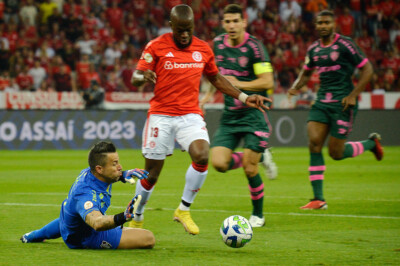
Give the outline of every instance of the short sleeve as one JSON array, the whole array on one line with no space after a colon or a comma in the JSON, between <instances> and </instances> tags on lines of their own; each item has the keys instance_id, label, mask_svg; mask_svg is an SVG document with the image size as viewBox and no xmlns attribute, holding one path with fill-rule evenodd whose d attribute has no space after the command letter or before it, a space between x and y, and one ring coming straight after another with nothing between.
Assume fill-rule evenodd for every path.
<instances>
[{"instance_id":1,"label":"short sleeve","mask_svg":"<svg viewBox=\"0 0 400 266\"><path fill-rule=\"evenodd\" d=\"M217 66L215 62L215 56L213 51L207 45L207 48L206 53L209 55L204 68L204 74L208 76L213 76L217 75L219 71Z\"/></svg>"},{"instance_id":2,"label":"short sleeve","mask_svg":"<svg viewBox=\"0 0 400 266\"><path fill-rule=\"evenodd\" d=\"M86 195L81 195L83 196L78 196L76 200L75 201L75 206L76 210L84 221L85 221L87 214L88 214L93 211L100 211L97 205L90 196Z\"/></svg>"},{"instance_id":3,"label":"short sleeve","mask_svg":"<svg viewBox=\"0 0 400 266\"><path fill-rule=\"evenodd\" d=\"M346 56L351 63L353 65L359 68L365 65L368 61L368 59L358 46L351 40L346 40L344 43L344 48L342 49L345 49L347 56Z\"/></svg>"},{"instance_id":4,"label":"short sleeve","mask_svg":"<svg viewBox=\"0 0 400 266\"><path fill-rule=\"evenodd\" d=\"M152 47L156 44L152 41L146 45L146 46L139 60L138 64L136 68L138 70L147 71L145 70L150 70L154 71L156 63L156 56L154 47Z\"/></svg>"}]
</instances>

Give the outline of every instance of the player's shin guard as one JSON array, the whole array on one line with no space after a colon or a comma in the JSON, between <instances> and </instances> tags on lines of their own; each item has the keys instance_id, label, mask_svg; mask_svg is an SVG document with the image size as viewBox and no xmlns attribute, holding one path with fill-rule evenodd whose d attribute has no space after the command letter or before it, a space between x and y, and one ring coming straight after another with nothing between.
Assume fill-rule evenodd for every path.
<instances>
[{"instance_id":1,"label":"player's shin guard","mask_svg":"<svg viewBox=\"0 0 400 266\"><path fill-rule=\"evenodd\" d=\"M137 214L142 214L144 211L145 206L151 195L154 189L154 185L149 183L147 180L148 179L143 179L136 183L136 189L135 194L137 195L141 195L142 197L142 199L136 211Z\"/></svg>"},{"instance_id":2,"label":"player's shin guard","mask_svg":"<svg viewBox=\"0 0 400 266\"><path fill-rule=\"evenodd\" d=\"M229 165L229 170L237 169L238 168L242 167L242 164L243 152L234 152L231 157L231 161Z\"/></svg>"},{"instance_id":3,"label":"player's shin guard","mask_svg":"<svg viewBox=\"0 0 400 266\"><path fill-rule=\"evenodd\" d=\"M264 217L263 216L263 207L264 189L264 185L260 175L258 174L251 178L248 178L249 188L251 198L253 207L253 210L252 215L258 216L260 218Z\"/></svg>"},{"instance_id":4,"label":"player's shin guard","mask_svg":"<svg viewBox=\"0 0 400 266\"><path fill-rule=\"evenodd\" d=\"M324 163L324 159L322 153L310 153L310 161L309 172L309 176L313 190L314 195L314 199L316 199L324 201L323 194L323 188L324 172L326 168L325 164Z\"/></svg>"},{"instance_id":5,"label":"player's shin guard","mask_svg":"<svg viewBox=\"0 0 400 266\"><path fill-rule=\"evenodd\" d=\"M186 173L186 181L183 193L182 200L186 202L192 204L198 192L202 186L207 176L208 171L207 170L207 165L202 165L196 164L192 162L192 163L189 167Z\"/></svg>"},{"instance_id":6,"label":"player's shin guard","mask_svg":"<svg viewBox=\"0 0 400 266\"><path fill-rule=\"evenodd\" d=\"M343 155L343 159L350 157L355 157L363 153L364 151L373 149L375 146L375 142L372 140L369 139L367 140L356 142L349 142L345 143L345 149Z\"/></svg>"}]
</instances>

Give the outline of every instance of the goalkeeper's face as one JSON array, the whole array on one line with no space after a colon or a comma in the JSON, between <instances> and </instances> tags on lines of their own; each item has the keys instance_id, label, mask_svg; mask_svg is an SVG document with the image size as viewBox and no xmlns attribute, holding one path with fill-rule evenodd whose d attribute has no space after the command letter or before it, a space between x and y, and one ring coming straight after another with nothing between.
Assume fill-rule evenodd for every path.
<instances>
[{"instance_id":1,"label":"goalkeeper's face","mask_svg":"<svg viewBox=\"0 0 400 266\"><path fill-rule=\"evenodd\" d=\"M98 165L96 168L98 173L102 180L103 181L107 183L112 183L117 182L122 174L122 167L119 161L119 157L117 152L113 153L107 153L107 157L103 166Z\"/></svg>"}]
</instances>

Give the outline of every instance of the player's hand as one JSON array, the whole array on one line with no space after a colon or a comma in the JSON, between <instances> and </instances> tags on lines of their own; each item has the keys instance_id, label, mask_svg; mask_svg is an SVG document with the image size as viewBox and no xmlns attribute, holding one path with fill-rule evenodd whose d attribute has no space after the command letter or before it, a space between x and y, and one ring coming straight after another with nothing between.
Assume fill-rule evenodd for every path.
<instances>
[{"instance_id":1,"label":"player's hand","mask_svg":"<svg viewBox=\"0 0 400 266\"><path fill-rule=\"evenodd\" d=\"M270 108L265 105L264 104L265 100L267 102L272 102L272 100L266 97L260 95L254 94L253 95L249 95L246 100L246 104L247 106L255 108L263 112L266 112L263 110L270 110L268 109Z\"/></svg>"},{"instance_id":2,"label":"player's hand","mask_svg":"<svg viewBox=\"0 0 400 266\"><path fill-rule=\"evenodd\" d=\"M356 104L356 97L352 96L349 95L342 99L342 102L341 102L343 106L344 106L343 111L345 111L349 108L353 108Z\"/></svg>"},{"instance_id":3,"label":"player's hand","mask_svg":"<svg viewBox=\"0 0 400 266\"><path fill-rule=\"evenodd\" d=\"M295 88L290 88L287 93L287 98L290 103L292 99L292 96L296 96L298 94L298 90L294 89Z\"/></svg>"},{"instance_id":4,"label":"player's hand","mask_svg":"<svg viewBox=\"0 0 400 266\"><path fill-rule=\"evenodd\" d=\"M154 84L156 83L157 76L156 73L150 70L146 70L143 74L144 75L144 79L146 82L150 82Z\"/></svg>"},{"instance_id":5,"label":"player's hand","mask_svg":"<svg viewBox=\"0 0 400 266\"><path fill-rule=\"evenodd\" d=\"M140 195L136 195L129 203L125 211L124 212L124 216L126 220L126 221L130 221L133 218L139 204L142 198L142 196Z\"/></svg>"},{"instance_id":6,"label":"player's hand","mask_svg":"<svg viewBox=\"0 0 400 266\"><path fill-rule=\"evenodd\" d=\"M143 169L142 169L134 168L136 169L132 169L124 171L123 171L121 176L120 178L121 182L125 183L127 182L133 185L134 183L135 185L135 179L133 178L142 179L147 179L148 177L149 172Z\"/></svg>"}]
</instances>

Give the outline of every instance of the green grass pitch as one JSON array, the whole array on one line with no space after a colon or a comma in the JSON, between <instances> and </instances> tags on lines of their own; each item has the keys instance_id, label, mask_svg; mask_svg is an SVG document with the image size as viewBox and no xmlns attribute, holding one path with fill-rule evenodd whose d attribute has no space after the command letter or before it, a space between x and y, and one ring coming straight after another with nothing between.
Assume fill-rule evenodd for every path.
<instances>
[{"instance_id":1,"label":"green grass pitch","mask_svg":"<svg viewBox=\"0 0 400 266\"><path fill-rule=\"evenodd\" d=\"M251 207L250 194L241 168L224 174L217 172L210 167L207 180L192 206L192 216L200 228L200 234L196 236L188 235L180 224L172 221L173 210L178 206L184 184L184 175L190 162L188 154L177 150L168 158L145 214L145 227L154 232L157 241L154 250L69 250L61 239L45 241L45 243L23 244L18 240L22 234L41 227L59 215L59 205L66 196L79 171L87 166L87 151L1 151L0 159L0 265L7 265L210 265L400 265L400 147L385 147L385 158L378 163L370 152L353 159L334 161L325 154L327 169L325 173L325 196L330 209L323 211L301 211L298 206L304 205L311 197L311 187L308 180L308 152L306 148L276 148L273 153L279 168L278 180L268 180L262 171L265 187L264 211L267 223L265 227L255 229L252 241L241 249L228 248L222 241L219 232L220 225L225 218L236 213L249 218ZM117 182L113 187L112 205L107 214L115 214L121 212L133 195L135 187ZM144 161L139 150L119 150L120 160L125 169L144 166Z\"/></svg>"}]
</instances>

